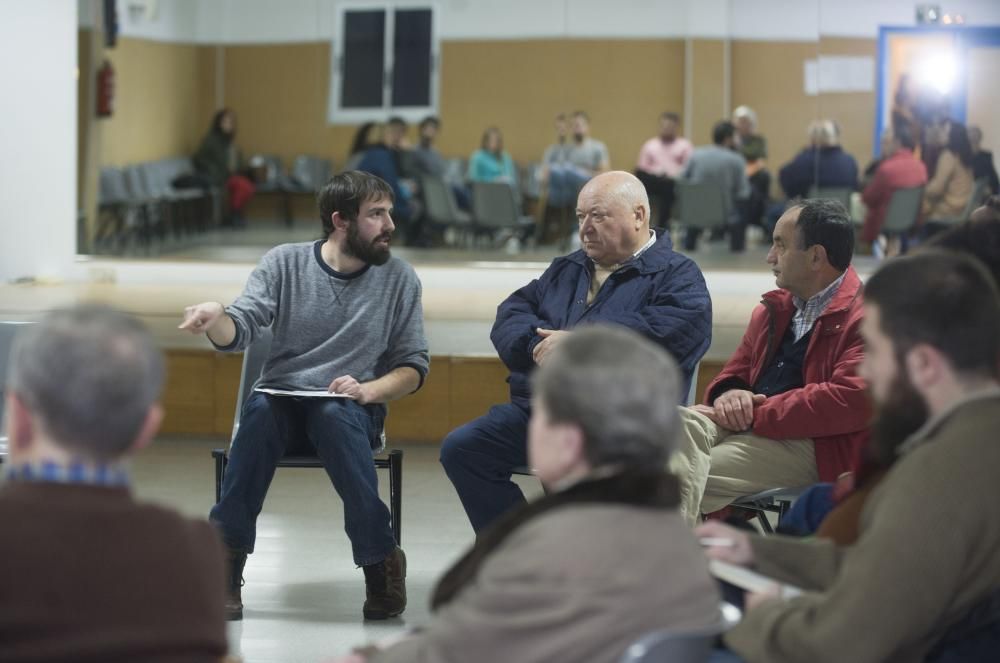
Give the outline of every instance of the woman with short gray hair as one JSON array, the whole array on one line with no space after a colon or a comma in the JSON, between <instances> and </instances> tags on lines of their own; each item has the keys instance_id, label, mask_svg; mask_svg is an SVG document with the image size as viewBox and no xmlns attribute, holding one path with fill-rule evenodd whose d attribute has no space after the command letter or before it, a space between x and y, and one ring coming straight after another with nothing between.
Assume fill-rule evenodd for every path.
<instances>
[{"instance_id":1,"label":"woman with short gray hair","mask_svg":"<svg viewBox=\"0 0 1000 663\"><path fill-rule=\"evenodd\" d=\"M480 534L473 548L444 575L431 599L437 617L428 628L385 649L370 647L343 658L340 662L443 661L579 663L618 660L630 644L649 631L703 632L719 625L719 597L698 544L677 509L680 495L676 478L663 471L677 432L681 381L675 361L659 347L626 328L593 326L571 332L549 355L535 373L528 447L533 470L549 491L545 497L509 512Z\"/></svg>"}]
</instances>

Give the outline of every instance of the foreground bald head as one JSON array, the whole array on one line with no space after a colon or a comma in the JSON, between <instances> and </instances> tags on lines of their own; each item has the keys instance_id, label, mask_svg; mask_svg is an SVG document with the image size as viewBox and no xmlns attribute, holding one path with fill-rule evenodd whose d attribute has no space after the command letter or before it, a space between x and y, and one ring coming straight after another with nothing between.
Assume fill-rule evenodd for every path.
<instances>
[{"instance_id":1,"label":"foreground bald head","mask_svg":"<svg viewBox=\"0 0 1000 663\"><path fill-rule=\"evenodd\" d=\"M649 240L649 203L645 189L639 180L631 174L623 171L612 171L595 176L584 186L578 197L577 214L581 244L586 254L600 266L609 268L627 260Z\"/></svg>"}]
</instances>

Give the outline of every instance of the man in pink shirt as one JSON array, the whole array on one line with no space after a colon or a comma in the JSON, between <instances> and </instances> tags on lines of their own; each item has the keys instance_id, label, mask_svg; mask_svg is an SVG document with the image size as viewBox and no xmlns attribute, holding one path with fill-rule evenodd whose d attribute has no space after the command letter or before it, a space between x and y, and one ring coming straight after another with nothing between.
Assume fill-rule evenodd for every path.
<instances>
[{"instance_id":1,"label":"man in pink shirt","mask_svg":"<svg viewBox=\"0 0 1000 663\"><path fill-rule=\"evenodd\" d=\"M682 172L693 151L691 142L677 134L681 118L676 113L664 112L660 117L660 130L659 135L645 142L640 151L635 173L645 187L648 195L658 200L658 226L668 228L674 198L674 181Z\"/></svg>"},{"instance_id":2,"label":"man in pink shirt","mask_svg":"<svg viewBox=\"0 0 1000 663\"><path fill-rule=\"evenodd\" d=\"M899 189L922 186L927 183L927 171L922 161L916 158L913 151L915 147L914 138L908 127L900 125L890 130L889 149L877 168L871 181L862 191L862 200L868 209L862 231L862 240L869 243L874 242L881 232L893 193Z\"/></svg>"}]
</instances>

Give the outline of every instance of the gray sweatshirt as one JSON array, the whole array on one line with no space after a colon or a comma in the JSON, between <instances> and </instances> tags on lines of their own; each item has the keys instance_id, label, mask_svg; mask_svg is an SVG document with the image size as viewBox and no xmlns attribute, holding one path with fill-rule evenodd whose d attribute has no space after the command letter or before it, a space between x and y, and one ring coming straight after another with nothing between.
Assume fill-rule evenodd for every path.
<instances>
[{"instance_id":1,"label":"gray sweatshirt","mask_svg":"<svg viewBox=\"0 0 1000 663\"><path fill-rule=\"evenodd\" d=\"M340 274L325 263L320 254L321 240L313 243L284 244L268 251L250 276L243 293L225 310L235 323L237 336L229 346L215 346L222 351L242 351L255 339L259 329L271 326L274 338L258 386L283 389L310 390L327 389L332 380L347 374L362 382L373 380L399 367L410 366L420 374L422 383L429 368L429 355L423 327L420 283L411 265L394 257L382 266L371 265L351 274Z\"/></svg>"}]
</instances>

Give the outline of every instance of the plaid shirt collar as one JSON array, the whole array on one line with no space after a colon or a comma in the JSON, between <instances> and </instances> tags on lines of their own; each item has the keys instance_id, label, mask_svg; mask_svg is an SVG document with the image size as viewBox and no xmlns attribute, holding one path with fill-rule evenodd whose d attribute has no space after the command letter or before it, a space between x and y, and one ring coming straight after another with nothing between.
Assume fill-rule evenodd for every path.
<instances>
[{"instance_id":1,"label":"plaid shirt collar","mask_svg":"<svg viewBox=\"0 0 1000 663\"><path fill-rule=\"evenodd\" d=\"M7 481L26 482L41 482L88 485L119 488L130 486L130 480L126 470L121 464L98 464L81 461L74 461L68 464L63 464L52 461L39 461L37 462L13 464L6 468L5 476Z\"/></svg>"},{"instance_id":2,"label":"plaid shirt collar","mask_svg":"<svg viewBox=\"0 0 1000 663\"><path fill-rule=\"evenodd\" d=\"M815 322L822 314L838 291L847 273L846 269L845 272L822 291L805 301L800 298L793 296L793 303L796 309L792 322L792 328L794 332L796 341L800 340L811 329Z\"/></svg>"}]
</instances>

